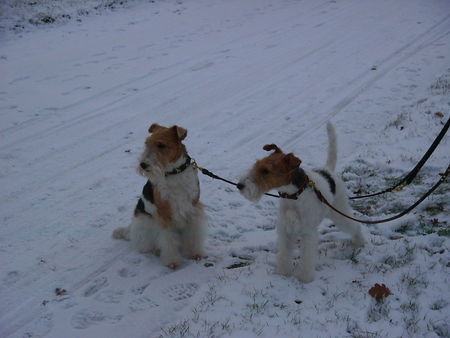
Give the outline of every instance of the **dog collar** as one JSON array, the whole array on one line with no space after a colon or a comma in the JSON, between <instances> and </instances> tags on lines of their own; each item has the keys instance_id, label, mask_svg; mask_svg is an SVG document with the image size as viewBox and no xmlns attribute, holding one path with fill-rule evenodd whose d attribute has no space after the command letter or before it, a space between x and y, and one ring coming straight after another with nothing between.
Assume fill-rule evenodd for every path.
<instances>
[{"instance_id":1,"label":"dog collar","mask_svg":"<svg viewBox=\"0 0 450 338\"><path fill-rule=\"evenodd\" d=\"M298 188L297 192L290 194L289 194L285 192L278 192L279 197L287 199L297 200L298 198L308 187L313 186L313 183L306 174L304 170L300 168L299 167L293 175L292 181L292 185L293 184L298 187Z\"/></svg>"},{"instance_id":2,"label":"dog collar","mask_svg":"<svg viewBox=\"0 0 450 338\"><path fill-rule=\"evenodd\" d=\"M170 176L182 173L184 171L191 165L191 158L188 154L186 160L183 164L176 168L171 171L165 173L165 177Z\"/></svg>"}]
</instances>

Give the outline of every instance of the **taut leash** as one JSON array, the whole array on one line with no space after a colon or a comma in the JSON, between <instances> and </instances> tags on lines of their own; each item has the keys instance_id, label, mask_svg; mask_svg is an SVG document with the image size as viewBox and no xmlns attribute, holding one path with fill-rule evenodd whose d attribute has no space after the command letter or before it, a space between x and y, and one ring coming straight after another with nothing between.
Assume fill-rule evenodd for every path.
<instances>
[{"instance_id":1,"label":"taut leash","mask_svg":"<svg viewBox=\"0 0 450 338\"><path fill-rule=\"evenodd\" d=\"M370 194L348 197L352 200L356 199L360 199L377 196L383 194L394 191L399 191L411 183L418 173L437 147L445 135L449 128L450 124L450 117L432 144L424 155L414 168L402 179L398 183L391 187L382 191Z\"/></svg>"},{"instance_id":2,"label":"taut leash","mask_svg":"<svg viewBox=\"0 0 450 338\"><path fill-rule=\"evenodd\" d=\"M300 188L297 193L291 194L280 193L277 195L266 193L264 194L276 198L282 198L296 200L301 193L308 188L311 188L315 193L319 200L331 209L342 216L357 222L368 224L376 224L385 223L400 218L413 210L438 188L446 179L450 173L450 163L445 172L441 174L441 177L438 182L434 185L412 205L403 211L396 215L385 219L371 221L358 219L344 213L336 208L330 203L326 199L320 191L318 190L313 181L306 177L305 185ZM199 166L194 159L192 163L193 168L200 170L205 175L215 179L220 180L232 185L237 186L237 183L231 181L221 177L213 173L207 169Z\"/></svg>"},{"instance_id":3,"label":"taut leash","mask_svg":"<svg viewBox=\"0 0 450 338\"><path fill-rule=\"evenodd\" d=\"M312 187L320 201L339 214L351 220L366 224L377 224L384 223L395 220L409 213L421 203L430 195L445 181L448 176L450 172L450 163L446 170L442 175L438 182L433 186L413 204L409 207L400 213L394 216L385 219L377 220L372 221L366 220L357 219L344 213L337 209L327 201L320 191L314 186Z\"/></svg>"},{"instance_id":4,"label":"taut leash","mask_svg":"<svg viewBox=\"0 0 450 338\"><path fill-rule=\"evenodd\" d=\"M196 162L197 161L193 160L192 164L194 168L198 169L203 174L210 177L214 179L220 180L232 185L237 186L237 183L231 181L221 177L213 173L207 169L199 166ZM265 193L265 195L277 198L282 198L281 196L268 193ZM285 198L293 199L295 198L289 197L282 197Z\"/></svg>"}]
</instances>

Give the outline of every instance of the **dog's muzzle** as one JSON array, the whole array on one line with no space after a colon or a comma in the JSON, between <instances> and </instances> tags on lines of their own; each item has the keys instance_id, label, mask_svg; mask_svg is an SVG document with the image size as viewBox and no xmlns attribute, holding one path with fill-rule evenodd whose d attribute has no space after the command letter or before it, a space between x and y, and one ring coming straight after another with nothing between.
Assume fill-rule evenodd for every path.
<instances>
[{"instance_id":1,"label":"dog's muzzle","mask_svg":"<svg viewBox=\"0 0 450 338\"><path fill-rule=\"evenodd\" d=\"M240 182L236 185L237 189L241 190L245 188L245 184L244 184Z\"/></svg>"},{"instance_id":2,"label":"dog's muzzle","mask_svg":"<svg viewBox=\"0 0 450 338\"><path fill-rule=\"evenodd\" d=\"M141 161L140 166L143 170L147 169L149 165L143 162L142 163Z\"/></svg>"}]
</instances>

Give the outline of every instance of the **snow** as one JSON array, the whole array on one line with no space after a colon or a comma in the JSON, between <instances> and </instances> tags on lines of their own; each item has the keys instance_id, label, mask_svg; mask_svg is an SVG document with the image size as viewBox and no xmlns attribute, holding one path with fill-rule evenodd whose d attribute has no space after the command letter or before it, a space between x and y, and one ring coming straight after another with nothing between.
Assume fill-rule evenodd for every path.
<instances>
[{"instance_id":1,"label":"snow","mask_svg":"<svg viewBox=\"0 0 450 338\"><path fill-rule=\"evenodd\" d=\"M244 200L232 186L201 176L202 198L208 217L207 258L199 262L187 261L175 272L161 265L157 257L132 252L127 242L112 239L111 230L128 223L145 179L134 170L150 123L177 124L188 129L187 148L200 165L234 181L263 154L262 145L276 142L284 151L294 151L308 168L323 165L326 155L326 121L331 120L337 129L339 146L338 165L351 193L358 190L376 191L390 185L417 163L449 117L450 2L443 0L336 0L188 0L124 1L86 1L36 1L32 6L18 1L4 1L0 8L0 159L0 281L0 336L5 337L255 337L415 337L449 336L450 292L449 189L448 181L410 215L391 223L363 227L368 242L365 248L354 251L346 237L325 220L320 228L321 239L316 281L308 284L274 274L277 201L266 196L258 205ZM397 193L353 203L358 216L378 219L402 211L435 183L450 161L449 139L447 135L413 184ZM378 303L367 292L376 283L384 283L394 294ZM61 19L53 23L34 25L37 13L52 14ZM66 291L57 296L56 287Z\"/></svg>"}]
</instances>

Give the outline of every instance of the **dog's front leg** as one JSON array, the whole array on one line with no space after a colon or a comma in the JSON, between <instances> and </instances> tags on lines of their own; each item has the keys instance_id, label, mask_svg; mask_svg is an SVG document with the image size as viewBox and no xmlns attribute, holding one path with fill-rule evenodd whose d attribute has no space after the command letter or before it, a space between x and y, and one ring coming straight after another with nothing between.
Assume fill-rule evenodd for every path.
<instances>
[{"instance_id":1,"label":"dog's front leg","mask_svg":"<svg viewBox=\"0 0 450 338\"><path fill-rule=\"evenodd\" d=\"M293 267L292 258L292 254L295 242L293 235L288 233L288 225L284 217L280 217L280 222L277 228L277 235L278 233L277 242L278 251L277 256L277 266L276 273L283 275L288 276L292 275Z\"/></svg>"},{"instance_id":2,"label":"dog's front leg","mask_svg":"<svg viewBox=\"0 0 450 338\"><path fill-rule=\"evenodd\" d=\"M181 263L181 256L179 251L180 241L179 235L176 229L172 227L168 228L165 228L161 230L159 238L159 246L161 251L160 255L162 263L170 268L174 269L178 267Z\"/></svg>"},{"instance_id":3,"label":"dog's front leg","mask_svg":"<svg viewBox=\"0 0 450 338\"><path fill-rule=\"evenodd\" d=\"M318 236L317 231L313 231L310 233L302 235L300 246L301 256L301 264L296 270L295 274L298 279L304 283L308 283L313 281L315 277L315 268L317 263L318 249Z\"/></svg>"},{"instance_id":4,"label":"dog's front leg","mask_svg":"<svg viewBox=\"0 0 450 338\"><path fill-rule=\"evenodd\" d=\"M203 210L200 205L196 211L189 218L185 228L182 233L182 240L183 252L185 256L195 260L201 260L204 256L204 252L203 245L205 237L206 230L205 221L205 216Z\"/></svg>"}]
</instances>

